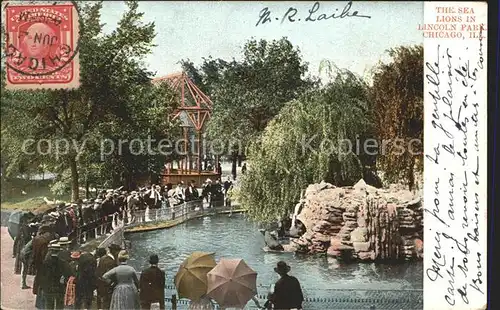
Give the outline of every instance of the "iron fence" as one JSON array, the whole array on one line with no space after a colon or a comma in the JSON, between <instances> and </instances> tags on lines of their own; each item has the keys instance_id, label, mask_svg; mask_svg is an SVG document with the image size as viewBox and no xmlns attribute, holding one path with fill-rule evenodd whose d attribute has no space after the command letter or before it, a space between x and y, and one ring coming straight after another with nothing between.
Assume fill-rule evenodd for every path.
<instances>
[{"instance_id":1,"label":"iron fence","mask_svg":"<svg viewBox=\"0 0 500 310\"><path fill-rule=\"evenodd\" d=\"M79 225L69 234L69 238L79 246L92 240L106 236L105 240L100 243L100 247L106 247L115 242L122 243L124 239L123 235L125 228L129 228L146 224L152 224L163 221L183 219L186 220L214 212L227 211L233 210L230 206L225 207L224 200L208 202L201 200L197 200L169 206L165 205L158 209L150 209L149 207L144 210L126 210L101 218L96 217L91 220Z\"/></svg>"},{"instance_id":2,"label":"iron fence","mask_svg":"<svg viewBox=\"0 0 500 310\"><path fill-rule=\"evenodd\" d=\"M374 309L381 310L404 309L408 310L423 309L423 289L347 289L343 288L333 289L325 289L303 288L304 300L303 305L303 309L319 310L330 309L343 309L347 310L362 309ZM166 307L173 309L185 309L189 308L190 300L178 298L176 289L174 285L174 279L167 277L165 290L166 302ZM262 307L266 301L271 286L259 284L257 287L258 292L256 297ZM251 299L244 309L259 309ZM214 307L220 308L214 301ZM140 272L137 276L140 277Z\"/></svg>"},{"instance_id":3,"label":"iron fence","mask_svg":"<svg viewBox=\"0 0 500 310\"><path fill-rule=\"evenodd\" d=\"M213 213L217 213L225 211L229 211L233 210L232 205L225 205L224 200L208 202L201 200L195 200L167 207L163 207L159 209L149 209L136 211L129 217L132 219L129 223L125 223L125 228L130 228L147 224L153 224L158 222L178 220L181 219L185 220Z\"/></svg>"},{"instance_id":4,"label":"iron fence","mask_svg":"<svg viewBox=\"0 0 500 310\"><path fill-rule=\"evenodd\" d=\"M423 309L423 291L419 289L399 289L395 290L389 289L325 289L303 288L304 298L303 309L319 310L328 309L375 309L379 310L405 309L409 310L418 309ZM119 240L124 240L124 228L132 227L146 223L153 223L161 221L180 219L188 219L207 214L233 210L231 206L225 206L223 201L210 204L197 200L158 209L148 209L131 213L113 216L113 231L99 246L106 247ZM167 309L189 309L190 300L178 298L173 278L166 278L167 284L165 288L166 304ZM259 284L256 297L262 307L266 301L270 285ZM251 300L244 309L258 309L257 305ZM157 309L159 305L153 305L151 309ZM99 228L109 223L104 223L94 229ZM215 303L215 309L220 309Z\"/></svg>"}]
</instances>

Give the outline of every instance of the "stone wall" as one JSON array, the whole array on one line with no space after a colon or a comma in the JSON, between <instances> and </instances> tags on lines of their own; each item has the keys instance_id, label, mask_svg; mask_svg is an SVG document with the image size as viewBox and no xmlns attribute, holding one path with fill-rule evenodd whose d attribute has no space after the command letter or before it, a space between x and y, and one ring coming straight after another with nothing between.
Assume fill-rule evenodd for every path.
<instances>
[{"instance_id":1,"label":"stone wall","mask_svg":"<svg viewBox=\"0 0 500 310\"><path fill-rule=\"evenodd\" d=\"M289 250L309 254L326 253L331 256L347 260L393 260L422 258L423 252L423 214L421 193L414 194L397 185L393 185L387 189L378 189L367 185L361 179L354 187L336 187L328 183L323 183L310 185L306 190L304 206L297 218L306 226L306 233L299 238L291 241Z\"/></svg>"}]
</instances>

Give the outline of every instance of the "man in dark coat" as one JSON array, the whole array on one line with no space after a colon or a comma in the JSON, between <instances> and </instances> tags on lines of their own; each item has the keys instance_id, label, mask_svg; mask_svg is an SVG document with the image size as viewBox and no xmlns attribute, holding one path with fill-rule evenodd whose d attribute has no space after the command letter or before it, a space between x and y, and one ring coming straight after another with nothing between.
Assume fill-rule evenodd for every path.
<instances>
[{"instance_id":1,"label":"man in dark coat","mask_svg":"<svg viewBox=\"0 0 500 310\"><path fill-rule=\"evenodd\" d=\"M142 271L140 278L140 283L139 287L140 291L140 297L141 309L150 309L152 303L159 302L160 306L160 309L165 309L165 272L158 268L158 264L159 260L157 255L151 255L149 262L152 265L146 269Z\"/></svg>"},{"instance_id":2,"label":"man in dark coat","mask_svg":"<svg viewBox=\"0 0 500 310\"><path fill-rule=\"evenodd\" d=\"M212 186L212 181L211 179L207 179L203 187L202 192L202 199L206 199L207 203L209 203L209 208L212 207L211 202L211 198Z\"/></svg>"},{"instance_id":3,"label":"man in dark coat","mask_svg":"<svg viewBox=\"0 0 500 310\"><path fill-rule=\"evenodd\" d=\"M69 277L71 275L71 271L67 262L65 262L58 257L58 249L60 245L56 243L51 245L51 252L44 261L41 268L40 287L44 293L45 301L45 309L64 309L64 296L66 287L65 284L64 279Z\"/></svg>"},{"instance_id":4,"label":"man in dark coat","mask_svg":"<svg viewBox=\"0 0 500 310\"><path fill-rule=\"evenodd\" d=\"M108 194L107 194L103 202L102 203L102 214L105 218L104 220L105 226L104 233L111 233L112 229L112 224L113 216L112 216L115 212L115 202L111 193L110 193Z\"/></svg>"},{"instance_id":5,"label":"man in dark coat","mask_svg":"<svg viewBox=\"0 0 500 310\"><path fill-rule=\"evenodd\" d=\"M96 269L97 286L98 302L102 297L102 308L98 306L99 309L109 309L111 301L112 293L112 289L108 282L102 278L105 273L110 270L117 266L117 256L121 249L120 245L111 244L109 248L109 253L101 258L100 257L99 263Z\"/></svg>"},{"instance_id":6,"label":"man in dark coat","mask_svg":"<svg viewBox=\"0 0 500 310\"><path fill-rule=\"evenodd\" d=\"M39 231L39 235L33 239L33 263L35 274L36 274L34 279L33 288L33 294L38 294L38 287L40 276L39 270L40 271L48 251L48 246L49 242L53 239L53 234L50 230L49 226L41 225Z\"/></svg>"},{"instance_id":7,"label":"man in dark coat","mask_svg":"<svg viewBox=\"0 0 500 310\"><path fill-rule=\"evenodd\" d=\"M100 260L106 256L107 252L105 248L97 248L95 252L96 264L96 271L94 275L95 283L97 291L97 298L96 300L98 309L102 309L103 299L103 294L101 294L99 278L97 276L97 269L100 264Z\"/></svg>"},{"instance_id":8,"label":"man in dark coat","mask_svg":"<svg viewBox=\"0 0 500 310\"><path fill-rule=\"evenodd\" d=\"M273 293L269 295L269 301L274 305L274 309L302 309L302 303L304 299L301 287L299 281L294 277L287 274L291 268L284 261L280 261L274 269L281 277L275 284Z\"/></svg>"},{"instance_id":9,"label":"man in dark coat","mask_svg":"<svg viewBox=\"0 0 500 310\"><path fill-rule=\"evenodd\" d=\"M233 185L232 181L231 181L230 177L227 177L227 180L223 183L224 195L224 203L226 207L230 207L231 206L229 192Z\"/></svg>"},{"instance_id":10,"label":"man in dark coat","mask_svg":"<svg viewBox=\"0 0 500 310\"><path fill-rule=\"evenodd\" d=\"M78 269L76 279L76 294L75 309L82 309L82 305L86 309L90 309L92 304L93 292L96 287L96 281L95 277L96 273L97 261L91 253L85 252L81 254L81 255L78 261Z\"/></svg>"}]
</instances>

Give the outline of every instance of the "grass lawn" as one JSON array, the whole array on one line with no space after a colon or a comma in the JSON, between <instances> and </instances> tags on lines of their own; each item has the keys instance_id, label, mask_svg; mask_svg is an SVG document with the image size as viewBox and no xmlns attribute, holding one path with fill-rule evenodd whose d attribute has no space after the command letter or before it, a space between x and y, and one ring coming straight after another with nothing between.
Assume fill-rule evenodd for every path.
<instances>
[{"instance_id":1,"label":"grass lawn","mask_svg":"<svg viewBox=\"0 0 500 310\"><path fill-rule=\"evenodd\" d=\"M49 188L50 181L44 180L35 181L18 179L14 179L7 182L4 182L7 184L2 184L2 195L1 208L4 210L26 210L38 212L48 207L43 198L46 197L51 200L55 199ZM69 194L65 197L60 198L57 200L69 201L70 197Z\"/></svg>"}]
</instances>

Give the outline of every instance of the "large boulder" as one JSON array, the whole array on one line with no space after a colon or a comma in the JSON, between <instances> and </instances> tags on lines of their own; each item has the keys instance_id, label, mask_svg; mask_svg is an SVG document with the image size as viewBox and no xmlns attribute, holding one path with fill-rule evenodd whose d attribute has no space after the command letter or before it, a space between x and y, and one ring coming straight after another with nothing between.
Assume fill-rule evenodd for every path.
<instances>
[{"instance_id":1,"label":"large boulder","mask_svg":"<svg viewBox=\"0 0 500 310\"><path fill-rule=\"evenodd\" d=\"M400 186L392 185L385 189L376 188L367 184L362 179L351 187L337 187L325 182L309 185L305 192L304 205L297 217L304 225L307 232L299 238L293 241L293 247L297 252L313 254L322 253L341 258L352 258L366 261L423 258L423 224L422 193L413 193Z\"/></svg>"}]
</instances>

